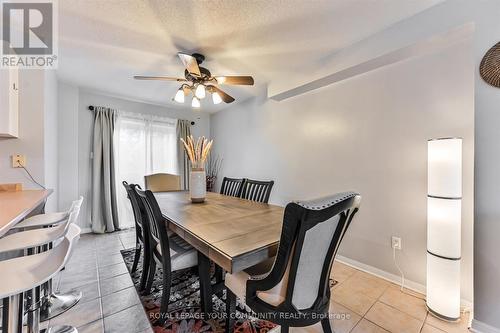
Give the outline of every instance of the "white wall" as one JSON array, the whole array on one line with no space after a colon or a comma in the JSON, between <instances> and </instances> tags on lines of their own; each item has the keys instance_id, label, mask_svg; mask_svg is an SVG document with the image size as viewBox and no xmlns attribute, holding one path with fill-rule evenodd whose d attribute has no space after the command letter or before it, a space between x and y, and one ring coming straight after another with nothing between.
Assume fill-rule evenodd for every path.
<instances>
[{"instance_id":1,"label":"white wall","mask_svg":"<svg viewBox=\"0 0 500 333\"><path fill-rule=\"evenodd\" d=\"M76 87L62 83L58 83L58 128L59 138L58 143L59 187L59 209L68 209L73 201L79 196L78 185L78 111L79 89Z\"/></svg>"},{"instance_id":2,"label":"white wall","mask_svg":"<svg viewBox=\"0 0 500 333\"><path fill-rule=\"evenodd\" d=\"M402 237L403 250L397 255L407 278L425 286L426 249L427 139L436 137L459 136L464 138L463 263L462 268L462 298L472 301L472 240L473 218L474 77L473 72L472 40L465 40L439 52L388 66L281 102L265 99L254 99L211 116L211 133L214 140L215 153L224 159L220 180L224 176L275 180L271 202L283 205L294 199L308 199L347 190L359 191L363 197L361 209L346 237L340 251L341 255L392 274L398 274L393 262L390 241L392 235Z\"/></svg>"},{"instance_id":3,"label":"white wall","mask_svg":"<svg viewBox=\"0 0 500 333\"><path fill-rule=\"evenodd\" d=\"M59 183L58 172L58 97L58 89L57 76L55 70L45 70L44 91L44 170L45 187L54 189L54 191L47 201L45 209L48 212L58 211L59 192L58 181Z\"/></svg>"},{"instance_id":4,"label":"white wall","mask_svg":"<svg viewBox=\"0 0 500 333\"><path fill-rule=\"evenodd\" d=\"M35 189L40 187L32 182L23 169L11 167L11 155L16 154L26 155L26 167L37 181L49 188L57 190L57 180L54 176L57 171L57 164L55 158L58 150L54 148L57 137L57 132L53 125L57 122L54 110L54 101L57 97L54 88L56 77L54 71L48 71L31 69L19 71L20 88L19 105L19 138L13 139L0 139L0 183L6 183L21 182L25 189ZM56 208L56 192L48 199L47 212Z\"/></svg>"},{"instance_id":5,"label":"white wall","mask_svg":"<svg viewBox=\"0 0 500 333\"><path fill-rule=\"evenodd\" d=\"M161 106L138 102L99 94L65 84L60 82L59 87L59 95L60 117L59 121L60 135L60 156L59 161L60 165L61 193L68 193L62 203L66 205L82 194L85 198L81 213L79 223L86 231L90 230L91 174L91 161L90 157L92 142L93 120L93 113L87 109L89 105L100 106L105 106L128 112L151 114L173 118L193 120L196 124L192 128L193 135L198 136L202 135L209 136L210 132L209 117L207 113L188 109L176 110L169 109Z\"/></svg>"}]
</instances>

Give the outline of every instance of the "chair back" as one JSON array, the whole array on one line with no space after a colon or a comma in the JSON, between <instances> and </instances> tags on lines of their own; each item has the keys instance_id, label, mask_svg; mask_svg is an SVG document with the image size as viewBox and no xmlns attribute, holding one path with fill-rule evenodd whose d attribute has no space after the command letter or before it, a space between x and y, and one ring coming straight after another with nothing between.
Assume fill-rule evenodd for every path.
<instances>
[{"instance_id":1,"label":"chair back","mask_svg":"<svg viewBox=\"0 0 500 333\"><path fill-rule=\"evenodd\" d=\"M139 185L135 184L128 184L128 182L124 181L122 183L126 191L129 200L131 204L133 213L136 230L137 236L143 239L143 229L144 219L148 217L146 217L146 211L142 210L139 201L140 200L135 191L135 188L141 189Z\"/></svg>"},{"instance_id":2,"label":"chair back","mask_svg":"<svg viewBox=\"0 0 500 333\"><path fill-rule=\"evenodd\" d=\"M361 196L353 192L346 192L310 201L300 201L288 204L285 209L283 227L278 251L273 268L267 277L259 281L248 281L247 286L247 304L258 313L280 312L297 314L299 319L292 319L295 325L306 325L315 324L312 314L325 314L328 310L330 297L329 278L334 259L345 233L358 209L361 201ZM279 304L270 304L259 299L259 291L274 290L278 290L281 295Z\"/></svg>"},{"instance_id":3,"label":"chair back","mask_svg":"<svg viewBox=\"0 0 500 333\"><path fill-rule=\"evenodd\" d=\"M227 196L240 197L241 191L244 180L242 177L241 179L235 178L224 177L223 180L221 187L220 194L227 195Z\"/></svg>"},{"instance_id":4,"label":"chair back","mask_svg":"<svg viewBox=\"0 0 500 333\"><path fill-rule=\"evenodd\" d=\"M181 190L181 177L178 175L169 174L165 173L155 173L157 174L147 175L144 177L145 181L145 188L153 192L162 192L177 191Z\"/></svg>"},{"instance_id":5,"label":"chair back","mask_svg":"<svg viewBox=\"0 0 500 333\"><path fill-rule=\"evenodd\" d=\"M171 265L170 258L170 252L169 239L167 229L168 225L166 220L163 216L160 208L152 191L149 190L143 191L136 187L135 190L146 213L148 227L144 228L149 234L149 247L153 250L157 257L161 256L164 272L170 272ZM160 244L161 254L156 250L158 244Z\"/></svg>"},{"instance_id":6,"label":"chair back","mask_svg":"<svg viewBox=\"0 0 500 333\"><path fill-rule=\"evenodd\" d=\"M241 198L257 202L268 203L271 191L275 181L260 181L249 179L244 179L240 196Z\"/></svg>"},{"instance_id":7,"label":"chair back","mask_svg":"<svg viewBox=\"0 0 500 333\"><path fill-rule=\"evenodd\" d=\"M70 212L74 210L78 210L79 211L83 202L84 198L83 196L80 196L79 199L73 201L69 210Z\"/></svg>"}]
</instances>

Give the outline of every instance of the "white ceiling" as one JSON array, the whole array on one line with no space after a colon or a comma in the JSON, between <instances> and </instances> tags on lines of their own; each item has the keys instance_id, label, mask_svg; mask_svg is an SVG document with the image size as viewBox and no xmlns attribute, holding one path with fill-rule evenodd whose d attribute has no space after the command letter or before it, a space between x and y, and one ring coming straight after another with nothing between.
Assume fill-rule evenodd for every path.
<instances>
[{"instance_id":1,"label":"white ceiling","mask_svg":"<svg viewBox=\"0 0 500 333\"><path fill-rule=\"evenodd\" d=\"M233 104L263 92L267 82L278 76L284 76L297 70L316 70L329 55L436 4L441 0L278 0L190 0L65 0L59 2L59 79L86 88L117 96L174 107L181 106L171 100L179 86L177 82L139 81L132 79L133 74L182 76L183 67L176 55L178 51L203 53L208 59L202 64L214 74L249 74L254 76L257 85L252 87L223 86L223 89L237 99ZM202 101L202 110L212 112L222 109L227 105L213 106L209 98ZM181 107L188 108L191 103L187 103Z\"/></svg>"}]
</instances>

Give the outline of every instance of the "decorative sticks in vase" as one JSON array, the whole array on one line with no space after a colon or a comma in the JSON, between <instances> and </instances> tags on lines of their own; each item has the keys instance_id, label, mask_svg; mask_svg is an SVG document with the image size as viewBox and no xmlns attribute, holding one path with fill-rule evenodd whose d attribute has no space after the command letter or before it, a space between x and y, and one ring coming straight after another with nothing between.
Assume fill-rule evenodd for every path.
<instances>
[{"instance_id":1,"label":"decorative sticks in vase","mask_svg":"<svg viewBox=\"0 0 500 333\"><path fill-rule=\"evenodd\" d=\"M190 191L191 201L194 203L201 203L205 201L206 195L206 176L204 168L206 160L210 153L213 142L213 140L209 141L204 136L197 139L196 144L193 137L191 135L187 137L186 141L181 138L182 143L191 162L192 168L190 174Z\"/></svg>"},{"instance_id":2,"label":"decorative sticks in vase","mask_svg":"<svg viewBox=\"0 0 500 333\"><path fill-rule=\"evenodd\" d=\"M193 170L203 170L204 168L205 162L209 155L213 142L213 140L208 141L204 136L197 138L196 145L192 135L188 136L186 141L181 138L183 144L187 154L191 162Z\"/></svg>"}]
</instances>

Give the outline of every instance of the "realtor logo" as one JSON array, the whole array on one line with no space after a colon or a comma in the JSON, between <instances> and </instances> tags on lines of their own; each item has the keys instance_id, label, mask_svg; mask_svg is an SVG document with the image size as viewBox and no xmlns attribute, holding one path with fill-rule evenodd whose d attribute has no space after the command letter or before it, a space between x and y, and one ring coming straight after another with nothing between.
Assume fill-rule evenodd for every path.
<instances>
[{"instance_id":1,"label":"realtor logo","mask_svg":"<svg viewBox=\"0 0 500 333\"><path fill-rule=\"evenodd\" d=\"M2 1L2 11L1 15L2 19L2 55L0 67L46 68L56 68L57 62L57 42L56 38L57 26L55 3L50 0L41 1L33 0L29 2L17 1Z\"/></svg>"}]
</instances>

